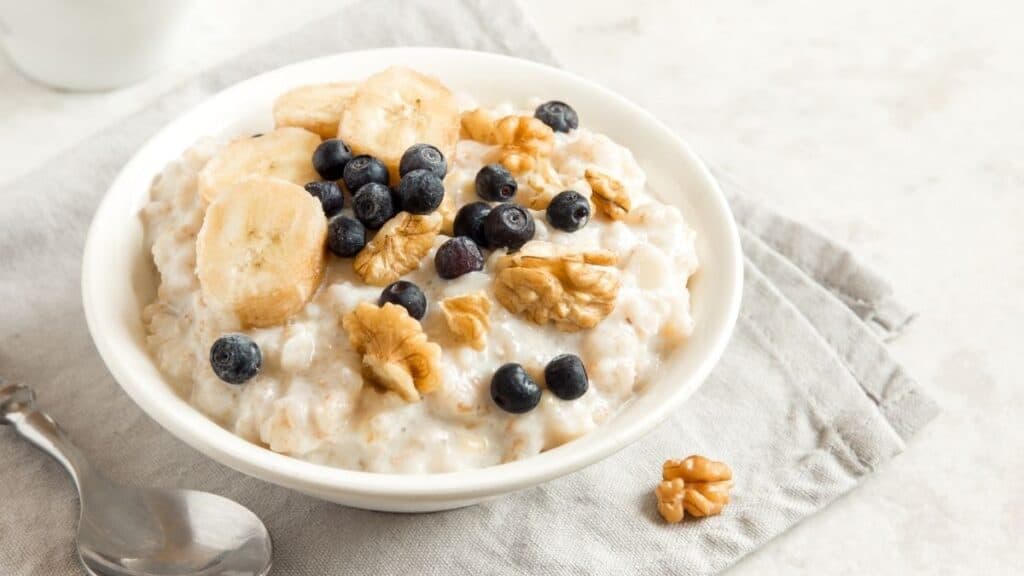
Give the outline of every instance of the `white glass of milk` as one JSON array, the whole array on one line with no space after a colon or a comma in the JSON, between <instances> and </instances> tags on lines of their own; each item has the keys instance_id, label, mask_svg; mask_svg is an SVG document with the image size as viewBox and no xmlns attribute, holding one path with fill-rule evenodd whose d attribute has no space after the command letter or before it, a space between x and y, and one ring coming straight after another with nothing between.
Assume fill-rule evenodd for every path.
<instances>
[{"instance_id":1,"label":"white glass of milk","mask_svg":"<svg viewBox=\"0 0 1024 576\"><path fill-rule=\"evenodd\" d=\"M181 46L181 36L192 0L0 0L0 42L14 65L26 75L42 83L69 90L106 90L135 82L170 64Z\"/></svg>"}]
</instances>

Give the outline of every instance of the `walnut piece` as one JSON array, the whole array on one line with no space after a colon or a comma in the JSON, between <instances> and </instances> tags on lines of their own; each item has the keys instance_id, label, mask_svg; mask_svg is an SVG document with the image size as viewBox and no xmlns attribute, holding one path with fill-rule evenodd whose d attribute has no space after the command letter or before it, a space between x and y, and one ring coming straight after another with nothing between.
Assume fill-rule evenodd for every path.
<instances>
[{"instance_id":1,"label":"walnut piece","mask_svg":"<svg viewBox=\"0 0 1024 576\"><path fill-rule=\"evenodd\" d=\"M554 138L553 130L538 119L528 116L506 116L497 122L494 131L495 143L501 146L492 157L515 175L519 175L532 170L540 160L550 155L553 148Z\"/></svg>"},{"instance_id":2,"label":"walnut piece","mask_svg":"<svg viewBox=\"0 0 1024 576\"><path fill-rule=\"evenodd\" d=\"M539 120L531 116L519 115L509 115L499 119L491 112L479 108L462 114L461 118L462 136L484 143L499 146L484 159L488 162L499 162L513 174L520 175L533 170L537 163L551 154L554 142L554 133L552 129Z\"/></svg>"},{"instance_id":3,"label":"walnut piece","mask_svg":"<svg viewBox=\"0 0 1024 576\"><path fill-rule=\"evenodd\" d=\"M474 140L486 144L496 144L494 131L498 118L496 114L483 108L479 108L461 113L461 137L467 139Z\"/></svg>"},{"instance_id":4,"label":"walnut piece","mask_svg":"<svg viewBox=\"0 0 1024 576\"><path fill-rule=\"evenodd\" d=\"M622 219L631 208L631 200L623 184L608 175L593 169L588 168L585 172L585 178L593 192L591 199L598 208L606 215L613 220Z\"/></svg>"},{"instance_id":5,"label":"walnut piece","mask_svg":"<svg viewBox=\"0 0 1024 576\"><path fill-rule=\"evenodd\" d=\"M614 309L620 284L618 270L613 267L617 260L615 253L602 250L587 251L576 248L539 241L528 242L519 252L502 256L496 264L495 296L502 305L512 312L523 315L531 321L542 325L550 321L560 330L570 332L593 327Z\"/></svg>"},{"instance_id":6,"label":"walnut piece","mask_svg":"<svg viewBox=\"0 0 1024 576\"><path fill-rule=\"evenodd\" d=\"M692 455L683 460L667 460L663 466L663 480L655 490L658 501L658 511L668 523L679 523L687 513L694 517L704 517L719 514L729 501L729 491L733 485L731 469L724 463L712 461L700 455Z\"/></svg>"},{"instance_id":7,"label":"walnut piece","mask_svg":"<svg viewBox=\"0 0 1024 576\"><path fill-rule=\"evenodd\" d=\"M483 291L447 298L441 301L439 305L449 330L461 341L468 343L477 350L483 350L486 345L486 334L490 326L489 315L492 306L490 301Z\"/></svg>"},{"instance_id":8,"label":"walnut piece","mask_svg":"<svg viewBox=\"0 0 1024 576\"><path fill-rule=\"evenodd\" d=\"M373 239L357 255L353 263L355 272L369 285L384 286L393 282L406 273L416 269L422 259L431 249L442 224L442 216L437 212L427 215L414 215L407 212L401 212L383 226Z\"/></svg>"},{"instance_id":9,"label":"walnut piece","mask_svg":"<svg viewBox=\"0 0 1024 576\"><path fill-rule=\"evenodd\" d=\"M361 372L364 382L395 393L408 402L418 401L421 393L430 392L438 388L440 381L440 370L439 366L441 350L437 344L428 341L419 322L412 318L403 307L390 303L379 306L364 301L343 317L342 322L351 344L362 357Z\"/></svg>"},{"instance_id":10,"label":"walnut piece","mask_svg":"<svg viewBox=\"0 0 1024 576\"><path fill-rule=\"evenodd\" d=\"M521 189L520 202L535 210L546 210L554 196L565 189L562 183L561 178L547 158L538 161L530 172L525 174L526 189Z\"/></svg>"}]
</instances>

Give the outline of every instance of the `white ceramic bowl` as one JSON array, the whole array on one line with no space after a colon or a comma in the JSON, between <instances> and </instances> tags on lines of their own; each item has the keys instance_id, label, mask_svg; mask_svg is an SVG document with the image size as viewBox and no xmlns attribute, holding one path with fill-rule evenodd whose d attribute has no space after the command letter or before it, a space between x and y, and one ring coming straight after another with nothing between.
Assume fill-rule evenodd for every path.
<instances>
[{"instance_id":1,"label":"white ceramic bowl","mask_svg":"<svg viewBox=\"0 0 1024 576\"><path fill-rule=\"evenodd\" d=\"M641 108L597 85L560 70L527 61L483 53L443 49L410 48L347 53L306 61L268 72L228 88L166 126L139 150L118 175L95 215L85 249L82 280L84 306L90 331L103 360L122 387L145 412L178 438L216 460L249 475L331 501L362 508L410 512L455 508L526 488L576 471L611 455L641 437L669 415L702 383L726 347L738 313L742 283L742 260L737 231L725 199L707 169L674 133ZM391 64L404 64L438 77L454 90L472 94L484 104L510 100L522 103L533 96L570 102L586 126L630 148L647 173L650 187L664 200L678 206L697 233L701 270L690 282L696 329L692 337L666 361L658 378L603 427L582 438L526 460L483 469L431 475L380 474L345 470L301 461L252 444L215 424L174 393L147 352L140 309L152 298L157 278L144 246L139 210L147 202L151 179L202 135L253 133L271 128L271 101L288 88L304 83L361 79Z\"/></svg>"}]
</instances>

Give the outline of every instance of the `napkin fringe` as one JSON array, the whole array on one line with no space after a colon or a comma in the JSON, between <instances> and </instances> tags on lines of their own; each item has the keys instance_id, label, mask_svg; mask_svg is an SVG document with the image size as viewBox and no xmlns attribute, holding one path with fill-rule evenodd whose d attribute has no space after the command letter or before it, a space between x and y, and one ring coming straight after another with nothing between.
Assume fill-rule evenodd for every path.
<instances>
[{"instance_id":1,"label":"napkin fringe","mask_svg":"<svg viewBox=\"0 0 1024 576\"><path fill-rule=\"evenodd\" d=\"M897 332L888 328L905 326L909 319L898 302L887 294L880 302L865 302L882 313L874 318L893 323L879 333L877 321L860 318L855 310L833 305L842 298L822 284L818 283L784 254L774 249L766 239L753 233L741 225L741 239L745 254L755 267L768 278L784 299L794 304L806 321L833 350L837 359L859 385L867 397L876 405L892 430L905 441L936 415L939 409L930 398L920 392L918 384L910 377L884 344L886 339L891 339Z\"/></svg>"}]
</instances>

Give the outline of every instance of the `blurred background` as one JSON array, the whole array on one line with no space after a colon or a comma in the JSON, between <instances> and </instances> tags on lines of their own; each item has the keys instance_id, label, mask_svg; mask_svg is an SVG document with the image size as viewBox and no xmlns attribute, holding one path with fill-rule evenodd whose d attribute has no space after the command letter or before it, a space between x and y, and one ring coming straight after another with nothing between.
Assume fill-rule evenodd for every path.
<instances>
[{"instance_id":1,"label":"blurred background","mask_svg":"<svg viewBox=\"0 0 1024 576\"><path fill-rule=\"evenodd\" d=\"M1024 565L1017 539L1024 530L1022 395L1017 386L1024 305L1024 235L1020 232L1024 211L1024 34L1024 2L871 0L847 2L725 0L713 2L657 0L522 0L541 35L565 68L597 81L643 105L679 132L707 161L783 212L811 223L852 246L890 278L900 294L920 311L916 325L893 346L901 360L933 390L945 412L903 454L859 489L742 562L732 573L960 574ZM59 151L140 108L193 74L345 5L321 0L253 1L182 2L165 17L183 17L185 37L151 75L138 82L107 92L70 92L47 87L20 75L9 58L0 59L0 180L10 180L46 162L59 162ZM2 0L0 15L26 5L25 0ZM983 466L989 473L975 478L970 471Z\"/></svg>"}]
</instances>

